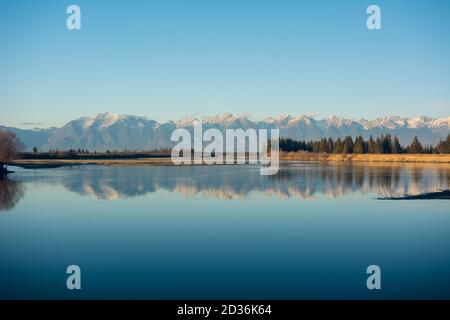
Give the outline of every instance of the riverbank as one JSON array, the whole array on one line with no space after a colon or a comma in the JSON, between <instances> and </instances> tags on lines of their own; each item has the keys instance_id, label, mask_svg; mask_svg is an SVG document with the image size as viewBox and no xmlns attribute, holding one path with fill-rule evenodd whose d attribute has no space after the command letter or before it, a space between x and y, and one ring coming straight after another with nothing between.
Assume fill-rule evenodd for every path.
<instances>
[{"instance_id":1,"label":"riverbank","mask_svg":"<svg viewBox=\"0 0 450 320\"><path fill-rule=\"evenodd\" d=\"M58 168L64 166L89 165L143 165L164 166L168 166L173 165L171 158L149 158L137 159L134 158L130 159L88 159L90 160L82 159L37 159L17 160L9 164L12 166L16 166L28 169Z\"/></svg>"},{"instance_id":2,"label":"riverbank","mask_svg":"<svg viewBox=\"0 0 450 320\"><path fill-rule=\"evenodd\" d=\"M317 161L343 163L349 163L353 162L362 163L414 163L418 164L423 163L445 163L450 164L450 154L323 154L302 152L290 153L281 152L280 155L280 161ZM28 169L51 168L55 168L64 166L87 165L141 165L164 166L169 166L173 165L171 158L165 157L155 158L108 159L25 159L17 160L9 164Z\"/></svg>"}]
</instances>

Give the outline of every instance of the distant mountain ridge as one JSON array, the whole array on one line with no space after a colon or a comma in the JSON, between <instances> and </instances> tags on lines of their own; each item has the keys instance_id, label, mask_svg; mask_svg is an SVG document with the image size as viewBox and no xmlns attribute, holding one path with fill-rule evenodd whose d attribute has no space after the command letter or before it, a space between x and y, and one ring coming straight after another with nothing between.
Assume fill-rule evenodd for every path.
<instances>
[{"instance_id":1,"label":"distant mountain ridge","mask_svg":"<svg viewBox=\"0 0 450 320\"><path fill-rule=\"evenodd\" d=\"M331 116L319 120L312 116L302 115L295 117L288 115L282 115L267 118L261 121L252 121L248 117L226 113L201 119L189 118L162 123L143 117L131 115L121 115L108 112L94 116L82 117L69 122L61 128L37 129L22 129L0 126L0 130L9 130L15 133L24 143L28 150L36 147L41 150L57 149L61 150L72 149L85 149L103 151L108 150L149 150L172 146L170 139L172 132L177 128L184 128L191 129L195 120L202 120L204 128L216 128L220 130L241 128L245 130L250 128L259 129L264 128L268 129L278 128L282 137L305 140L315 140L325 137L337 138L349 135L354 137L360 135L367 139L370 135L374 137L389 133L397 136L402 144L409 144L413 136L418 136L423 144L436 144L450 133L450 117L444 118L419 117L407 118L392 116L370 120L361 119L357 120Z\"/></svg>"}]
</instances>

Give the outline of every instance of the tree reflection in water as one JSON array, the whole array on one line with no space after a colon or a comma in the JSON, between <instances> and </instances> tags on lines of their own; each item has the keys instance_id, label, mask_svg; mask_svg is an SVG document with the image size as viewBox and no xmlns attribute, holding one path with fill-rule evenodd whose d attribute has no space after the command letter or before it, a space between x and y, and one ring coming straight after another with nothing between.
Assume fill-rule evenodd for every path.
<instances>
[{"instance_id":1,"label":"tree reflection in water","mask_svg":"<svg viewBox=\"0 0 450 320\"><path fill-rule=\"evenodd\" d=\"M0 211L7 211L13 209L23 196L25 192L23 184L20 182L14 181L7 179L0 179Z\"/></svg>"}]
</instances>

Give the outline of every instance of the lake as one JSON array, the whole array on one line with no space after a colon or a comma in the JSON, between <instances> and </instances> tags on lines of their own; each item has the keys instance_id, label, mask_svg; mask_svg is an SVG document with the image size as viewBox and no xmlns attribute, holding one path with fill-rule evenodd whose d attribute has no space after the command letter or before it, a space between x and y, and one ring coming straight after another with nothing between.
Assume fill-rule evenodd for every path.
<instances>
[{"instance_id":1,"label":"lake","mask_svg":"<svg viewBox=\"0 0 450 320\"><path fill-rule=\"evenodd\" d=\"M208 299L371 299L450 298L450 200L379 200L380 197L414 194L450 188L450 165L407 165L371 164L338 165L309 162L283 164L277 176L261 176L257 166L215 166L175 167L153 166L82 166L35 170L16 169L7 181L0 181L0 298L37 298L80 299L85 298ZM82 289L69 291L66 286L66 267L73 264L80 266L82 274ZM367 267L374 264L381 267L381 290L367 290Z\"/></svg>"}]
</instances>

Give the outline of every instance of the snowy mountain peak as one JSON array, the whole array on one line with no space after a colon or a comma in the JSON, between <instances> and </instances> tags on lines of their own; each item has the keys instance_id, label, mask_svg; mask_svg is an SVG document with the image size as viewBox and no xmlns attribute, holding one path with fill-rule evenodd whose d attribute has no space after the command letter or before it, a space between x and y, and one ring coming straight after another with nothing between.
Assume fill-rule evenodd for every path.
<instances>
[{"instance_id":1,"label":"snowy mountain peak","mask_svg":"<svg viewBox=\"0 0 450 320\"><path fill-rule=\"evenodd\" d=\"M295 126L302 125L311 126L315 123L315 119L312 117L308 115L302 115L304 114L291 118L287 125L288 126Z\"/></svg>"},{"instance_id":2,"label":"snowy mountain peak","mask_svg":"<svg viewBox=\"0 0 450 320\"><path fill-rule=\"evenodd\" d=\"M355 121L351 119L347 119L335 116L326 116L328 117L324 118L324 122L325 122L327 126L333 126L337 128L338 128L344 125L350 125Z\"/></svg>"},{"instance_id":3,"label":"snowy mountain peak","mask_svg":"<svg viewBox=\"0 0 450 320\"><path fill-rule=\"evenodd\" d=\"M433 119L432 123L434 127L438 128L439 127L450 127L450 117L445 118Z\"/></svg>"},{"instance_id":4,"label":"snowy mountain peak","mask_svg":"<svg viewBox=\"0 0 450 320\"><path fill-rule=\"evenodd\" d=\"M198 121L198 119L193 117L187 117L180 120L176 121L175 122L176 126L179 127L184 127L193 126L196 121Z\"/></svg>"},{"instance_id":5,"label":"snowy mountain peak","mask_svg":"<svg viewBox=\"0 0 450 320\"><path fill-rule=\"evenodd\" d=\"M98 119L117 119L121 116L117 114L112 112L106 112L104 113L100 113L95 117Z\"/></svg>"},{"instance_id":6,"label":"snowy mountain peak","mask_svg":"<svg viewBox=\"0 0 450 320\"><path fill-rule=\"evenodd\" d=\"M270 124L279 124L288 123L292 118L290 115L286 114L282 114L274 117L269 117L264 120L266 122Z\"/></svg>"},{"instance_id":7,"label":"snowy mountain peak","mask_svg":"<svg viewBox=\"0 0 450 320\"><path fill-rule=\"evenodd\" d=\"M97 115L96 120L96 122L100 122L100 128L106 128L114 124L119 120L121 119L121 116L117 114L111 112L107 112L102 114Z\"/></svg>"},{"instance_id":8,"label":"snowy mountain peak","mask_svg":"<svg viewBox=\"0 0 450 320\"><path fill-rule=\"evenodd\" d=\"M429 117L423 116L419 117L412 118L407 120L408 126L408 127L413 128L421 128L429 126L427 125L432 125L433 119Z\"/></svg>"},{"instance_id":9,"label":"snowy mountain peak","mask_svg":"<svg viewBox=\"0 0 450 320\"><path fill-rule=\"evenodd\" d=\"M209 124L224 124L232 122L238 119L237 118L237 117L229 113L224 113L216 116L212 116L204 118L203 122Z\"/></svg>"},{"instance_id":10,"label":"snowy mountain peak","mask_svg":"<svg viewBox=\"0 0 450 320\"><path fill-rule=\"evenodd\" d=\"M368 128L383 127L390 129L393 129L407 125L407 119L404 119L398 116L389 116L381 118L377 118L376 120L370 121L367 122L368 126Z\"/></svg>"},{"instance_id":11,"label":"snowy mountain peak","mask_svg":"<svg viewBox=\"0 0 450 320\"><path fill-rule=\"evenodd\" d=\"M105 113L100 113L95 116L93 116L83 117L78 120L83 128L88 128L94 125L98 126L100 128L106 128L112 125L122 118L127 116L121 116L117 114L111 112L107 112Z\"/></svg>"}]
</instances>

